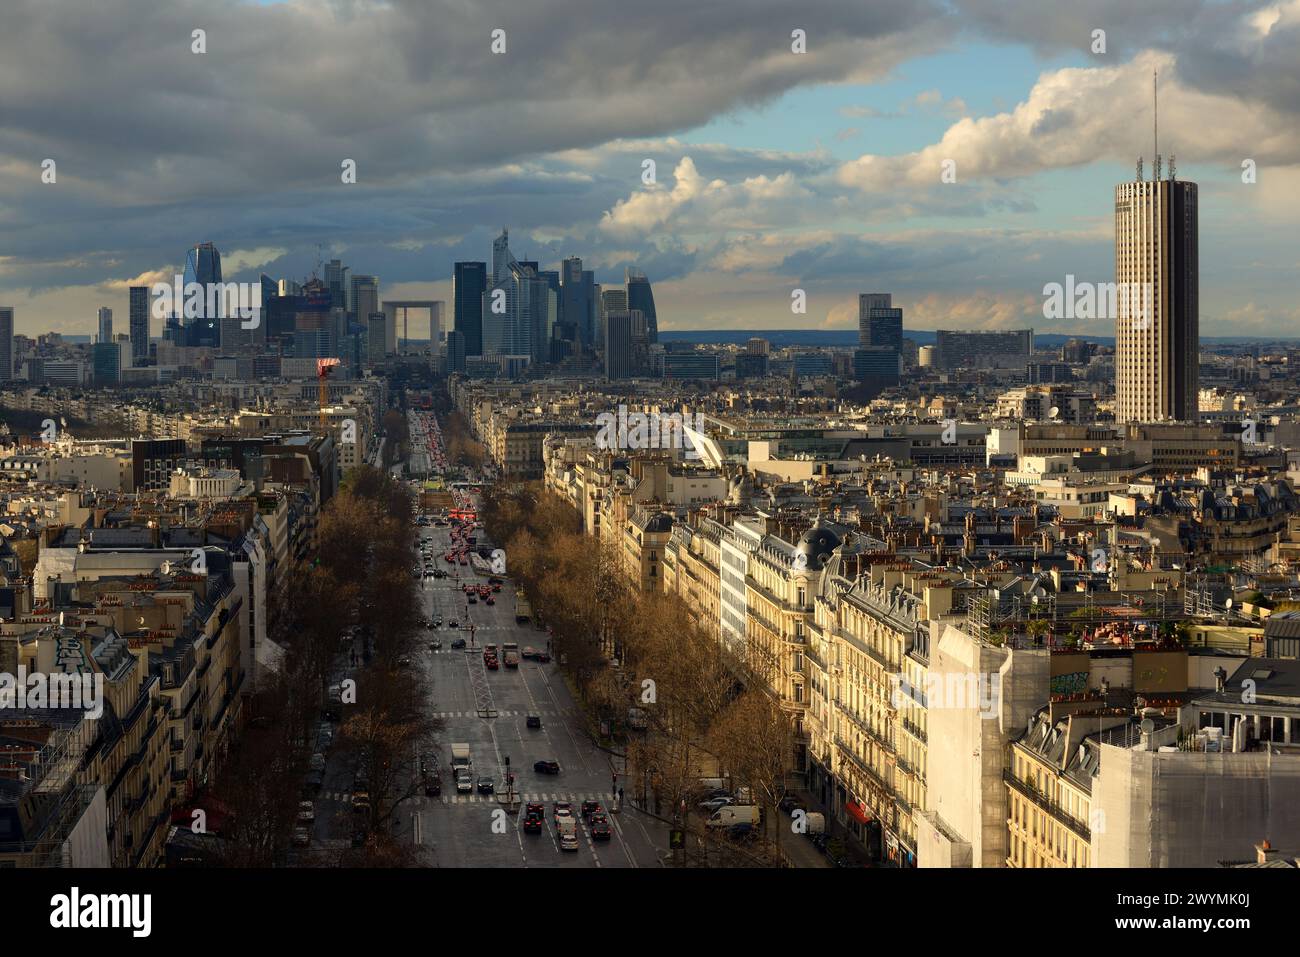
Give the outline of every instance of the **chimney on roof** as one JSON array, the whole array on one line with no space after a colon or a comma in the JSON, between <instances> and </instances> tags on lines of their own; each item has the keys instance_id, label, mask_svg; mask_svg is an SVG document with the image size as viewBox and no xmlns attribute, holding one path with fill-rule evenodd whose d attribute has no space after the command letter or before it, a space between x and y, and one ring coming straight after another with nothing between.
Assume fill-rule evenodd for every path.
<instances>
[{"instance_id":1,"label":"chimney on roof","mask_svg":"<svg viewBox=\"0 0 1300 957\"><path fill-rule=\"evenodd\" d=\"M1224 692L1227 674L1225 669L1222 666L1218 666L1213 673L1216 681L1216 691L1220 694Z\"/></svg>"},{"instance_id":2,"label":"chimney on roof","mask_svg":"<svg viewBox=\"0 0 1300 957\"><path fill-rule=\"evenodd\" d=\"M1274 861L1282 859L1282 854L1277 850L1272 848L1271 844L1266 837L1260 844L1256 845L1257 863L1262 865Z\"/></svg>"}]
</instances>

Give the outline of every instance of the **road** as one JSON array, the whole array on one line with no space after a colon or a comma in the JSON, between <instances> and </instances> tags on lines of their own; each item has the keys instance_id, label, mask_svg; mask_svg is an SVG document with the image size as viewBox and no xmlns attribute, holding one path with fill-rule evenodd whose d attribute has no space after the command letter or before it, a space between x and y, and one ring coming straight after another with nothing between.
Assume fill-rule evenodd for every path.
<instances>
[{"instance_id":1,"label":"road","mask_svg":"<svg viewBox=\"0 0 1300 957\"><path fill-rule=\"evenodd\" d=\"M609 816L613 832L608 842L595 842L584 822L579 821L579 852L561 852L550 814L552 801L567 800L578 806L584 800L597 800L611 809L611 757L592 743L557 666L524 659L517 669L486 670L481 653L484 642L544 648L546 632L515 622L513 586L507 581L491 607L482 602L470 606L460 589L467 573L477 581L469 567L450 566L442 559L450 542L448 527L422 529L422 538L432 538L437 565L462 577L425 580L423 591L428 617L460 621L459 631L443 627L429 634L441 638L443 650L422 652L417 663L429 692L429 708L446 725L440 737L443 785L442 797L417 799L413 812L420 845L430 851L430 863L444 867L656 867L667 848L667 830L654 819L630 809ZM448 764L451 743L469 743L475 775L488 775L503 792L508 761L520 802L537 801L547 804L547 818L543 834L524 833L521 814L506 813L499 795L457 794ZM471 637L466 623L473 623L473 647L460 652L449 649L453 637ZM538 774L532 763L544 759L559 762L560 775ZM527 715L541 717L541 729L526 728Z\"/></svg>"}]
</instances>

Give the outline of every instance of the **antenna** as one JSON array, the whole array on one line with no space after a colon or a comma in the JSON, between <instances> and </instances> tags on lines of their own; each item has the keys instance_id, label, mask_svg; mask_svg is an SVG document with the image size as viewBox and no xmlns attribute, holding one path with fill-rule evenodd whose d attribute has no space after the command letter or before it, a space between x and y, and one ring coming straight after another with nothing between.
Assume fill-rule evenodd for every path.
<instances>
[{"instance_id":1,"label":"antenna","mask_svg":"<svg viewBox=\"0 0 1300 957\"><path fill-rule=\"evenodd\" d=\"M1159 181L1161 162L1158 147L1158 72L1153 69L1153 129L1154 149L1153 182Z\"/></svg>"}]
</instances>

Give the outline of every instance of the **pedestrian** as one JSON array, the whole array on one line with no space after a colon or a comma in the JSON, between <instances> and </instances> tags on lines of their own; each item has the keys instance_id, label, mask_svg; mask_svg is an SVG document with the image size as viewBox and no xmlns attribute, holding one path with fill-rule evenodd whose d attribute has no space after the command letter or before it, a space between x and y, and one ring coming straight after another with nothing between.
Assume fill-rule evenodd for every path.
<instances>
[{"instance_id":1,"label":"pedestrian","mask_svg":"<svg viewBox=\"0 0 1300 957\"><path fill-rule=\"evenodd\" d=\"M624 796L624 788L620 786L618 789L618 795L620 806L623 802Z\"/></svg>"}]
</instances>

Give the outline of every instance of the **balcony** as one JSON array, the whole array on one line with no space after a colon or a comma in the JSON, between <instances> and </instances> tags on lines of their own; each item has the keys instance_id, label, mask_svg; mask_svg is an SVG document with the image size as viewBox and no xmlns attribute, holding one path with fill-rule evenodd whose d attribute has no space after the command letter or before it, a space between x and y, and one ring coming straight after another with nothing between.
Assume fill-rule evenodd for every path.
<instances>
[{"instance_id":1,"label":"balcony","mask_svg":"<svg viewBox=\"0 0 1300 957\"><path fill-rule=\"evenodd\" d=\"M920 728L920 726L906 719L902 719L901 723L905 731L923 743L928 743L928 736L926 732Z\"/></svg>"},{"instance_id":2,"label":"balcony","mask_svg":"<svg viewBox=\"0 0 1300 957\"><path fill-rule=\"evenodd\" d=\"M1085 823L1073 817L1049 800L1031 784L1016 777L1013 771L1008 768L1003 770L1003 780L1015 790L1058 822L1066 826L1086 842L1091 842L1091 828Z\"/></svg>"}]
</instances>

